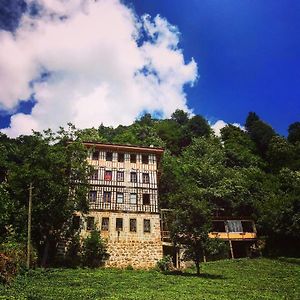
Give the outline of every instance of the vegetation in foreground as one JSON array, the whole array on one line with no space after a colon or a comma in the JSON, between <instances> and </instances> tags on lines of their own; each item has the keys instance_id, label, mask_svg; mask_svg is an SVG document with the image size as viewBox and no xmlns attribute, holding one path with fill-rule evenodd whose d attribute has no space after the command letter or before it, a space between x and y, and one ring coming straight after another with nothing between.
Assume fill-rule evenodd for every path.
<instances>
[{"instance_id":1,"label":"vegetation in foreground","mask_svg":"<svg viewBox=\"0 0 300 300\"><path fill-rule=\"evenodd\" d=\"M243 299L300 299L300 259L281 258L276 260L264 259L248 259L216 261L202 264L202 275L198 277L193 273L188 272L181 274L164 274L157 271L142 271L107 269L56 269L36 270L24 275L18 276L15 282L9 287L0 286L0 299L157 299Z\"/></svg>"}]
</instances>

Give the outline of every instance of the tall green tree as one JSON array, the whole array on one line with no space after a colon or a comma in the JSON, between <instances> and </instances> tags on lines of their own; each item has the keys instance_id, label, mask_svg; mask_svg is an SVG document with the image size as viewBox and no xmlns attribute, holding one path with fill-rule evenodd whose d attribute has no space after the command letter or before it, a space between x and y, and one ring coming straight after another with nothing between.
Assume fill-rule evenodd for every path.
<instances>
[{"instance_id":1,"label":"tall green tree","mask_svg":"<svg viewBox=\"0 0 300 300\"><path fill-rule=\"evenodd\" d=\"M229 167L238 167L243 168L241 167L259 166L257 167L263 166L263 161L256 153L256 147L254 143L251 139L248 133L235 126L229 124L225 126L225 127L221 129L221 138L224 144L224 148L226 156L226 165Z\"/></svg>"},{"instance_id":2,"label":"tall green tree","mask_svg":"<svg viewBox=\"0 0 300 300\"><path fill-rule=\"evenodd\" d=\"M291 143L295 144L296 142L300 142L300 122L295 122L291 124L288 129L288 141Z\"/></svg>"},{"instance_id":3,"label":"tall green tree","mask_svg":"<svg viewBox=\"0 0 300 300\"><path fill-rule=\"evenodd\" d=\"M189 118L189 114L186 112L182 110L179 109L175 109L177 110L171 115L171 119L173 120L180 125L186 125L188 122Z\"/></svg>"},{"instance_id":4,"label":"tall green tree","mask_svg":"<svg viewBox=\"0 0 300 300\"><path fill-rule=\"evenodd\" d=\"M196 268L197 275L200 275L200 262L205 254L210 248L210 241L208 234L211 229L211 209L209 205L206 201L199 201L197 190L194 190L194 186L187 186L186 189L177 194L174 199L175 205L173 222L171 226L171 236L174 244L184 246L186 258L191 259L194 261Z\"/></svg>"},{"instance_id":5,"label":"tall green tree","mask_svg":"<svg viewBox=\"0 0 300 300\"><path fill-rule=\"evenodd\" d=\"M295 148L293 144L288 143L288 142L285 138L277 136L274 136L270 141L269 145L268 150L266 153L266 159L268 162L270 170L274 173L280 172L279 171L283 168L292 168L295 158Z\"/></svg>"},{"instance_id":6,"label":"tall green tree","mask_svg":"<svg viewBox=\"0 0 300 300\"><path fill-rule=\"evenodd\" d=\"M24 234L27 218L28 188L31 182L33 186L32 232L33 243L38 249L40 256L42 265L48 264L48 257L55 254L55 247L57 240L62 232L64 225L76 210L87 211L88 207L86 196L88 187L87 182L88 171L89 169L86 162L87 152L84 146L79 142L68 142L68 136L62 131L60 136L50 131L42 133L36 133L31 136L21 136L16 140L17 146L17 151L15 154L18 159L10 168L7 181L9 185L10 196L14 201L14 205L18 212L15 216L14 226L20 235Z\"/></svg>"},{"instance_id":7,"label":"tall green tree","mask_svg":"<svg viewBox=\"0 0 300 300\"><path fill-rule=\"evenodd\" d=\"M255 143L257 147L258 153L264 157L268 149L271 140L276 134L272 127L266 123L261 120L257 115L256 113L252 112L250 112L246 120L245 127L251 138Z\"/></svg>"}]
</instances>

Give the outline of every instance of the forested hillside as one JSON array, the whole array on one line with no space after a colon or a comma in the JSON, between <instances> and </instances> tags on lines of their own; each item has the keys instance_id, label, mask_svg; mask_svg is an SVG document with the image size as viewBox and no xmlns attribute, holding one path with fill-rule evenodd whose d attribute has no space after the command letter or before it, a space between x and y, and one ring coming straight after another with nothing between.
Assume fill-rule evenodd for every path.
<instances>
[{"instance_id":1,"label":"forested hillside","mask_svg":"<svg viewBox=\"0 0 300 300\"><path fill-rule=\"evenodd\" d=\"M88 167L85 162L86 152L81 141L92 141L136 145L164 147L166 151L161 163L160 198L160 207L169 208L184 204L184 199L189 197L198 203L206 203L205 207L210 213L228 216L246 216L256 221L259 236L265 237L264 253L270 255L284 255L299 256L300 248L300 121L290 125L287 138L279 135L254 113L250 113L245 121L245 131L229 124L222 129L220 137L215 136L207 121L199 115L191 116L178 109L170 119L157 120L146 114L129 126L108 127L101 125L97 128L78 130L71 123L68 129L61 128L56 134L49 130L42 133L35 132L30 136L20 136L14 140L0 133L0 234L2 242L12 237L22 242L26 237L28 190L29 184L33 183L33 243L38 251L40 261L47 258L66 224L75 209L87 212L88 206L86 202ZM70 139L77 142L69 143Z\"/></svg>"}]
</instances>

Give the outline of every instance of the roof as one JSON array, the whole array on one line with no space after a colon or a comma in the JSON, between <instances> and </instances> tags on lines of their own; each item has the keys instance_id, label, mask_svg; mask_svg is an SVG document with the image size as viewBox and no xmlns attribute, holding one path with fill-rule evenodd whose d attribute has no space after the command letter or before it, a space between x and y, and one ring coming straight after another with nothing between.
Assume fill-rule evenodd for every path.
<instances>
[{"instance_id":1,"label":"roof","mask_svg":"<svg viewBox=\"0 0 300 300\"><path fill-rule=\"evenodd\" d=\"M119 152L117 151L124 152L147 153L162 155L164 151L164 148L156 147L149 147L132 145L112 144L108 143L92 142L85 141L82 143L88 147L98 149L109 150Z\"/></svg>"}]
</instances>

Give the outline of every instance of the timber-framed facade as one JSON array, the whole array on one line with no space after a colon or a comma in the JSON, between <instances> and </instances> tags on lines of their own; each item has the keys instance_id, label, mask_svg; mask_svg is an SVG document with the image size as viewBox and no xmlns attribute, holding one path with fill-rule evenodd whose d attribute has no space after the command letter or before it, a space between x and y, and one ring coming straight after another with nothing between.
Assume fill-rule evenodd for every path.
<instances>
[{"instance_id":1,"label":"timber-framed facade","mask_svg":"<svg viewBox=\"0 0 300 300\"><path fill-rule=\"evenodd\" d=\"M90 230L96 229L100 231L103 238L107 240L109 256L106 266L111 267L124 267L131 266L135 268L151 268L155 266L157 261L163 257L163 251L161 237L159 208L158 203L158 187L159 163L163 152L162 148L132 146L85 142L85 146L89 149L88 163L95 169L89 180L90 187L88 198L90 210L88 215L84 219L81 232L83 236L88 234Z\"/></svg>"}]
</instances>

